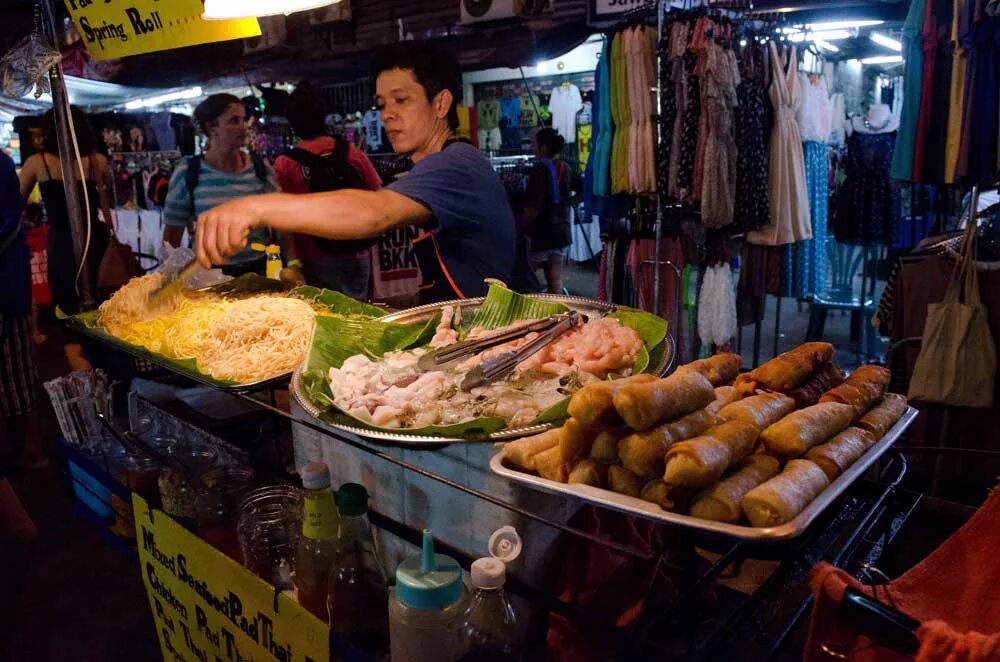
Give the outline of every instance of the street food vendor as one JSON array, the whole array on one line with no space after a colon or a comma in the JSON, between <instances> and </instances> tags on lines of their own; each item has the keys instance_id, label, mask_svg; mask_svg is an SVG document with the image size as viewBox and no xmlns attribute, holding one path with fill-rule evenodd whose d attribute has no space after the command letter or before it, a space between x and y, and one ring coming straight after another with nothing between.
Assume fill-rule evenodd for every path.
<instances>
[{"instance_id":1,"label":"street food vendor","mask_svg":"<svg viewBox=\"0 0 1000 662\"><path fill-rule=\"evenodd\" d=\"M348 189L307 195L275 194L252 196L230 201L199 215L196 242L198 258L204 265L224 263L226 256L242 249L251 230L265 226L277 231L310 234L328 239L343 240L375 237L399 226L419 226L423 231L414 242L424 279L421 300L427 302L485 295L485 277L509 281L515 274L516 225L504 187L488 161L475 146L455 139L460 73L455 59L432 45L407 42L390 47L374 58L377 100L389 140L396 152L409 154L415 165L408 174L378 191Z\"/></svg>"}]
</instances>

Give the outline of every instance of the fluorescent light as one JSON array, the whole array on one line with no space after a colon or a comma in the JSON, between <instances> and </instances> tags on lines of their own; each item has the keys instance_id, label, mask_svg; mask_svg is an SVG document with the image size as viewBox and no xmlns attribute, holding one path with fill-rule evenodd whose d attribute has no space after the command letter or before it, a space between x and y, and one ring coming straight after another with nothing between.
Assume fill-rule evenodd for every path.
<instances>
[{"instance_id":1,"label":"fluorescent light","mask_svg":"<svg viewBox=\"0 0 1000 662\"><path fill-rule=\"evenodd\" d=\"M880 64L885 64L902 63L904 58L900 55L894 55L892 56L881 56L865 58L861 60L861 64L867 65Z\"/></svg>"},{"instance_id":2,"label":"fluorescent light","mask_svg":"<svg viewBox=\"0 0 1000 662\"><path fill-rule=\"evenodd\" d=\"M847 30L826 30L828 31L810 32L812 31L802 32L797 32L786 35L788 40L796 43L809 40L814 40L818 39L828 41L847 39L852 36Z\"/></svg>"},{"instance_id":3,"label":"fluorescent light","mask_svg":"<svg viewBox=\"0 0 1000 662\"><path fill-rule=\"evenodd\" d=\"M125 104L125 108L129 110L133 110L146 107L156 107L170 102L196 98L202 96L203 92L199 85L194 87L157 96L146 99L141 98L132 100Z\"/></svg>"},{"instance_id":4,"label":"fluorescent light","mask_svg":"<svg viewBox=\"0 0 1000 662\"><path fill-rule=\"evenodd\" d=\"M261 17L298 12L336 4L339 0L205 0L203 12L201 18L207 20L216 20Z\"/></svg>"},{"instance_id":5,"label":"fluorescent light","mask_svg":"<svg viewBox=\"0 0 1000 662\"><path fill-rule=\"evenodd\" d=\"M873 42L898 52L901 52L902 48L901 42L897 40L876 32L869 33L869 39Z\"/></svg>"},{"instance_id":6,"label":"fluorescent light","mask_svg":"<svg viewBox=\"0 0 1000 662\"><path fill-rule=\"evenodd\" d=\"M880 20L855 20L849 21L825 22L808 24L805 26L815 32L829 30L849 29L854 28L868 27L877 25L881 25L884 21Z\"/></svg>"},{"instance_id":7,"label":"fluorescent light","mask_svg":"<svg viewBox=\"0 0 1000 662\"><path fill-rule=\"evenodd\" d=\"M548 72L549 66L548 62L540 61L535 66L536 72L539 74L544 74Z\"/></svg>"},{"instance_id":8,"label":"fluorescent light","mask_svg":"<svg viewBox=\"0 0 1000 662\"><path fill-rule=\"evenodd\" d=\"M838 47L828 42L821 39L813 39L815 45L821 49L836 53L840 51Z\"/></svg>"}]
</instances>

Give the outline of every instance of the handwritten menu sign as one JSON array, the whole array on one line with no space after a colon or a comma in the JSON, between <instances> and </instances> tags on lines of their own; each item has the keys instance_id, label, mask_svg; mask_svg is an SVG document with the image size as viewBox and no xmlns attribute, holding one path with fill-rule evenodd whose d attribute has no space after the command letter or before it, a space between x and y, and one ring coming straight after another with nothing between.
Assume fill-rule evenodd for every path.
<instances>
[{"instance_id":1,"label":"handwritten menu sign","mask_svg":"<svg viewBox=\"0 0 1000 662\"><path fill-rule=\"evenodd\" d=\"M201 20L204 0L63 0L93 60L103 60L212 42L259 36L261 32L256 18L229 20Z\"/></svg>"},{"instance_id":2,"label":"handwritten menu sign","mask_svg":"<svg viewBox=\"0 0 1000 662\"><path fill-rule=\"evenodd\" d=\"M182 527L159 510L152 510L140 496L132 495L142 576L150 602L164 660L170 662L329 662L330 632L325 624L284 593L275 595L274 588Z\"/></svg>"}]
</instances>

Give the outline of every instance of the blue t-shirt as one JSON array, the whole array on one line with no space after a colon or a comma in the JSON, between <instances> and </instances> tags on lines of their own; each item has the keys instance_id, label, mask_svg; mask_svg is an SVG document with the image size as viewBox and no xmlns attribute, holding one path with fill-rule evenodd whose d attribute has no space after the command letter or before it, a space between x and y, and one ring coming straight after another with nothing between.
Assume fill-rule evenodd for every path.
<instances>
[{"instance_id":1,"label":"blue t-shirt","mask_svg":"<svg viewBox=\"0 0 1000 662\"><path fill-rule=\"evenodd\" d=\"M502 126L511 127L519 127L521 108L521 102L519 97L505 98L500 99L501 111L501 116L505 123L502 122Z\"/></svg>"},{"instance_id":2,"label":"blue t-shirt","mask_svg":"<svg viewBox=\"0 0 1000 662\"><path fill-rule=\"evenodd\" d=\"M435 221L425 228L435 234L442 261L464 297L484 296L487 290L484 278L495 278L509 283L514 270L516 243L516 225L504 187L488 161L478 149L467 143L457 142L449 145L442 151L426 156L417 163L407 175L388 185L390 189L422 204L432 212Z\"/></svg>"}]
</instances>

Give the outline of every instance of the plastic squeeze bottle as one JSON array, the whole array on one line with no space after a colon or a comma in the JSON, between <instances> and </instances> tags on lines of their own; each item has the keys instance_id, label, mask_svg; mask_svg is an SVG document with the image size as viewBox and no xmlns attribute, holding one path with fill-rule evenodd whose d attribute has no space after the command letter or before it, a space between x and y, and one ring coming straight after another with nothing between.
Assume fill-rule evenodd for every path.
<instances>
[{"instance_id":1,"label":"plastic squeeze bottle","mask_svg":"<svg viewBox=\"0 0 1000 662\"><path fill-rule=\"evenodd\" d=\"M451 662L458 659L463 651L460 624L467 602L460 566L455 560L445 555L435 554L433 540L430 530L424 529L422 554L405 559L396 570L396 585L389 594L389 613L391 656L392 662Z\"/></svg>"},{"instance_id":2,"label":"plastic squeeze bottle","mask_svg":"<svg viewBox=\"0 0 1000 662\"><path fill-rule=\"evenodd\" d=\"M518 639L515 612L504 591L506 564L519 557L522 546L521 540L514 527L506 526L494 532L489 541L489 549L491 556L478 559L471 565L471 579L474 591L471 601L463 616L460 630L464 647L463 661L496 662L521 659L521 649Z\"/></svg>"},{"instance_id":3,"label":"plastic squeeze bottle","mask_svg":"<svg viewBox=\"0 0 1000 662\"><path fill-rule=\"evenodd\" d=\"M327 580L335 555L339 518L331 488L329 470L326 464L313 462L305 466L301 475L304 488L302 534L298 542L294 580L300 604L322 620L327 621Z\"/></svg>"},{"instance_id":4,"label":"plastic squeeze bottle","mask_svg":"<svg viewBox=\"0 0 1000 662\"><path fill-rule=\"evenodd\" d=\"M280 279L280 273L283 267L280 248L278 245L271 244L267 246L265 250L266 260L266 277L272 279Z\"/></svg>"},{"instance_id":5,"label":"plastic squeeze bottle","mask_svg":"<svg viewBox=\"0 0 1000 662\"><path fill-rule=\"evenodd\" d=\"M387 598L388 590L384 569L377 555L375 544L368 518L368 494L363 485L348 482L336 493L340 517L340 528L337 539L336 555L329 574L328 612L331 629L336 635L360 650L370 654L382 654L388 646Z\"/></svg>"}]
</instances>

